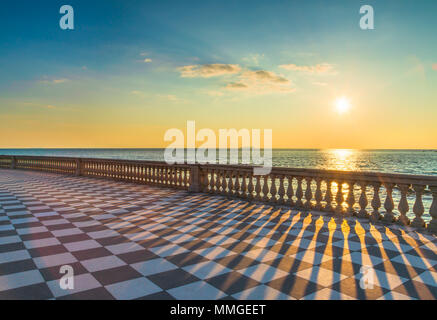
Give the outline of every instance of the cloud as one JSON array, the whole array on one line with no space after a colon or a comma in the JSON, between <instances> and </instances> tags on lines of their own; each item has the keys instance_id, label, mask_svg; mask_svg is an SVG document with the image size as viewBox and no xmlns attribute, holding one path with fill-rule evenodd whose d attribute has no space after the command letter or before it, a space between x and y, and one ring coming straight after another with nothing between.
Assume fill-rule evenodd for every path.
<instances>
[{"instance_id":1,"label":"cloud","mask_svg":"<svg viewBox=\"0 0 437 320\"><path fill-rule=\"evenodd\" d=\"M241 71L241 67L236 64L206 64L202 65L189 65L178 68L181 73L181 77L186 78L196 78L198 77L203 78L207 78L225 75L230 75L239 73Z\"/></svg>"},{"instance_id":2,"label":"cloud","mask_svg":"<svg viewBox=\"0 0 437 320\"><path fill-rule=\"evenodd\" d=\"M310 65L303 65L299 66L295 64L290 64L280 65L279 67L287 70L303 72L313 74L331 74L335 73L334 67L332 64L324 63L320 63L322 64Z\"/></svg>"},{"instance_id":3,"label":"cloud","mask_svg":"<svg viewBox=\"0 0 437 320\"><path fill-rule=\"evenodd\" d=\"M437 63L436 63L432 65L432 69L437 71Z\"/></svg>"},{"instance_id":4,"label":"cloud","mask_svg":"<svg viewBox=\"0 0 437 320\"><path fill-rule=\"evenodd\" d=\"M64 78L60 78L58 79L44 79L39 81L40 83L49 84L60 84L70 81L69 79Z\"/></svg>"},{"instance_id":5,"label":"cloud","mask_svg":"<svg viewBox=\"0 0 437 320\"><path fill-rule=\"evenodd\" d=\"M228 83L225 88L232 91L237 92L248 92L256 94L281 93L290 93L296 90L291 85L291 81L285 78L270 71L264 70L259 70L253 71L249 70L242 73L240 77L239 81Z\"/></svg>"},{"instance_id":6,"label":"cloud","mask_svg":"<svg viewBox=\"0 0 437 320\"><path fill-rule=\"evenodd\" d=\"M152 59L148 58L144 59L144 62L147 63L151 63L152 61Z\"/></svg>"}]
</instances>

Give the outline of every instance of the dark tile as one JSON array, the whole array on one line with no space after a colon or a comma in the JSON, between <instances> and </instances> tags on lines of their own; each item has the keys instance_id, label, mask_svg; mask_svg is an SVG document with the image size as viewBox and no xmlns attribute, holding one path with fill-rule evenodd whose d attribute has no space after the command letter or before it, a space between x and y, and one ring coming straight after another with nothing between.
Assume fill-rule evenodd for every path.
<instances>
[{"instance_id":1,"label":"dark tile","mask_svg":"<svg viewBox=\"0 0 437 320\"><path fill-rule=\"evenodd\" d=\"M53 298L52 294L46 283L42 283L38 284L32 285L4 291L0 291L0 300L43 300Z\"/></svg>"},{"instance_id":2,"label":"dark tile","mask_svg":"<svg viewBox=\"0 0 437 320\"><path fill-rule=\"evenodd\" d=\"M197 281L199 281L199 279L191 274L181 269L177 269L168 271L148 276L148 278L162 289L166 290L184 285Z\"/></svg>"},{"instance_id":3,"label":"dark tile","mask_svg":"<svg viewBox=\"0 0 437 320\"><path fill-rule=\"evenodd\" d=\"M131 267L127 265L123 266L94 272L91 274L104 286L119 282L125 281L141 277L143 276L140 273Z\"/></svg>"},{"instance_id":4,"label":"dark tile","mask_svg":"<svg viewBox=\"0 0 437 320\"><path fill-rule=\"evenodd\" d=\"M136 299L137 300L177 300L165 291L162 291L160 292L149 295Z\"/></svg>"},{"instance_id":5,"label":"dark tile","mask_svg":"<svg viewBox=\"0 0 437 320\"><path fill-rule=\"evenodd\" d=\"M260 283L237 272L231 270L231 272L205 280L210 284L229 295L254 287L260 284Z\"/></svg>"},{"instance_id":6,"label":"dark tile","mask_svg":"<svg viewBox=\"0 0 437 320\"><path fill-rule=\"evenodd\" d=\"M70 253L74 256L79 260L85 260L102 257L106 256L113 255L109 250L103 247L97 247L99 248L95 248L78 251L72 252Z\"/></svg>"},{"instance_id":7,"label":"dark tile","mask_svg":"<svg viewBox=\"0 0 437 320\"><path fill-rule=\"evenodd\" d=\"M433 300L437 299L437 287L433 286L429 286L419 281L410 280L395 288L393 291L412 297L416 299L425 300Z\"/></svg>"},{"instance_id":8,"label":"dark tile","mask_svg":"<svg viewBox=\"0 0 437 320\"><path fill-rule=\"evenodd\" d=\"M37 268L32 259L26 259L28 260L23 260L19 261L4 263L0 264L0 276L5 275L27 271L32 270Z\"/></svg>"},{"instance_id":9,"label":"dark tile","mask_svg":"<svg viewBox=\"0 0 437 320\"><path fill-rule=\"evenodd\" d=\"M81 234L77 234L65 236L57 237L60 242L64 244L66 243L83 241L84 240L88 240L92 239L85 233L79 233Z\"/></svg>"},{"instance_id":10,"label":"dark tile","mask_svg":"<svg viewBox=\"0 0 437 320\"><path fill-rule=\"evenodd\" d=\"M234 254L236 255L230 255L219 259L215 259L214 262L220 263L222 265L230 269L237 270L238 270L242 269L261 263L256 260L249 258L239 254Z\"/></svg>"},{"instance_id":11,"label":"dark tile","mask_svg":"<svg viewBox=\"0 0 437 320\"><path fill-rule=\"evenodd\" d=\"M99 244L103 246L107 246L119 244L123 243L130 242L128 239L120 235L121 236L108 237L99 239L95 239Z\"/></svg>"},{"instance_id":12,"label":"dark tile","mask_svg":"<svg viewBox=\"0 0 437 320\"><path fill-rule=\"evenodd\" d=\"M47 232L36 233L30 234L26 234L20 235L20 236L23 242L24 241L35 240L49 238L53 238L53 234L52 233L47 231Z\"/></svg>"},{"instance_id":13,"label":"dark tile","mask_svg":"<svg viewBox=\"0 0 437 320\"><path fill-rule=\"evenodd\" d=\"M61 273L60 272L60 266L54 266L56 267L51 267L39 269L39 270L45 281L58 280L63 276L66 275ZM68 264L73 268L73 271L75 276L82 274L88 273L88 271L78 262L74 262L76 263L72 263Z\"/></svg>"},{"instance_id":14,"label":"dark tile","mask_svg":"<svg viewBox=\"0 0 437 320\"><path fill-rule=\"evenodd\" d=\"M185 266L186 266L199 263L204 262L209 260L200 255L197 254L193 252L187 252L183 253L166 257L166 261L167 260L181 268Z\"/></svg>"},{"instance_id":15,"label":"dark tile","mask_svg":"<svg viewBox=\"0 0 437 320\"><path fill-rule=\"evenodd\" d=\"M315 283L299 277L295 275L291 275L276 279L266 284L275 289L293 297L293 298L300 299L303 297L313 293L323 288L324 287Z\"/></svg>"},{"instance_id":16,"label":"dark tile","mask_svg":"<svg viewBox=\"0 0 437 320\"><path fill-rule=\"evenodd\" d=\"M115 300L115 299L104 287L100 287L98 288L76 293L70 295L64 296L57 298L59 300Z\"/></svg>"},{"instance_id":17,"label":"dark tile","mask_svg":"<svg viewBox=\"0 0 437 320\"><path fill-rule=\"evenodd\" d=\"M37 257L53 255L61 253L69 252L68 251L63 245L55 245L53 246L42 247L38 248L28 249L29 254L34 258Z\"/></svg>"},{"instance_id":18,"label":"dark tile","mask_svg":"<svg viewBox=\"0 0 437 320\"><path fill-rule=\"evenodd\" d=\"M15 242L17 243L13 243L0 245L0 253L4 253L8 252L21 250L26 249L23 243L21 242Z\"/></svg>"},{"instance_id":19,"label":"dark tile","mask_svg":"<svg viewBox=\"0 0 437 320\"><path fill-rule=\"evenodd\" d=\"M130 252L129 252L118 255L118 257L126 263L131 264L139 262L146 261L154 259L159 258L159 256L152 252L146 249L142 250Z\"/></svg>"},{"instance_id":20,"label":"dark tile","mask_svg":"<svg viewBox=\"0 0 437 320\"><path fill-rule=\"evenodd\" d=\"M381 297L385 294L390 291L374 284L373 288L362 289L360 285L360 279L358 278L350 277L343 280L332 285L331 287L335 290L342 293L354 298L361 300L375 300Z\"/></svg>"}]
</instances>

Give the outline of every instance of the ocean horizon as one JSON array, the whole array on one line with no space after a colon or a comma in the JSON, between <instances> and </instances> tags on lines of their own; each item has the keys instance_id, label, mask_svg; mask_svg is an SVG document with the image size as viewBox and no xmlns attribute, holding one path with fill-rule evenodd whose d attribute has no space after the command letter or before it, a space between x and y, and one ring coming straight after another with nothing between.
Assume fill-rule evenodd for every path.
<instances>
[{"instance_id":1,"label":"ocean horizon","mask_svg":"<svg viewBox=\"0 0 437 320\"><path fill-rule=\"evenodd\" d=\"M329 149L273 148L272 153L272 160L273 166L283 167L357 171L376 171L380 172L425 175L437 175L437 150L432 149ZM5 148L0 150L0 155L54 156L67 157L96 158L159 161L164 161L164 148Z\"/></svg>"}]
</instances>

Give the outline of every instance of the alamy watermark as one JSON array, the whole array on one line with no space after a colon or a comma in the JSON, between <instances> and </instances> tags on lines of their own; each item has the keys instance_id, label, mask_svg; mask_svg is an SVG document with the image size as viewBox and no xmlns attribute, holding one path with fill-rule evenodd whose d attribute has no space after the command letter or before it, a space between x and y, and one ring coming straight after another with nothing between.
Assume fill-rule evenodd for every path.
<instances>
[{"instance_id":1,"label":"alamy watermark","mask_svg":"<svg viewBox=\"0 0 437 320\"><path fill-rule=\"evenodd\" d=\"M171 142L166 148L164 154L164 159L167 164L182 164L184 163L193 164L197 163L202 164L210 163L229 164L251 164L255 165L253 172L256 175L266 175L271 172L272 164L272 129L264 129L262 133L260 129L218 129L218 145L217 142L217 136L213 129L205 128L201 129L196 132L195 121L187 121L186 136L181 129L173 128L166 131L164 137L164 141ZM263 144L261 147L261 133L263 136ZM197 148L196 143L203 143Z\"/></svg>"}]
</instances>

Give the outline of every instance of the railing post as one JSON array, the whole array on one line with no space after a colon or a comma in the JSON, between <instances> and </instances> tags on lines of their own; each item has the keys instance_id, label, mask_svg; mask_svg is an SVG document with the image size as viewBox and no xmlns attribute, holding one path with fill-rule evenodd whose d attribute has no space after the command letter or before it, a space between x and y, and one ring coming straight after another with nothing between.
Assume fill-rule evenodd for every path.
<instances>
[{"instance_id":1,"label":"railing post","mask_svg":"<svg viewBox=\"0 0 437 320\"><path fill-rule=\"evenodd\" d=\"M13 169L17 168L16 167L16 158L17 157L13 156L11 158L11 164L10 168Z\"/></svg>"},{"instance_id":2,"label":"railing post","mask_svg":"<svg viewBox=\"0 0 437 320\"><path fill-rule=\"evenodd\" d=\"M81 176L82 174L82 162L80 158L77 158L76 161L76 168L75 175L77 176Z\"/></svg>"},{"instance_id":3,"label":"railing post","mask_svg":"<svg viewBox=\"0 0 437 320\"><path fill-rule=\"evenodd\" d=\"M429 212L432 218L428 225L428 231L437 234L437 186L432 186L428 187L430 188L432 195L432 203Z\"/></svg>"},{"instance_id":4,"label":"railing post","mask_svg":"<svg viewBox=\"0 0 437 320\"><path fill-rule=\"evenodd\" d=\"M200 169L198 165L190 165L190 185L188 191L191 192L200 192L201 185L200 176Z\"/></svg>"}]
</instances>

